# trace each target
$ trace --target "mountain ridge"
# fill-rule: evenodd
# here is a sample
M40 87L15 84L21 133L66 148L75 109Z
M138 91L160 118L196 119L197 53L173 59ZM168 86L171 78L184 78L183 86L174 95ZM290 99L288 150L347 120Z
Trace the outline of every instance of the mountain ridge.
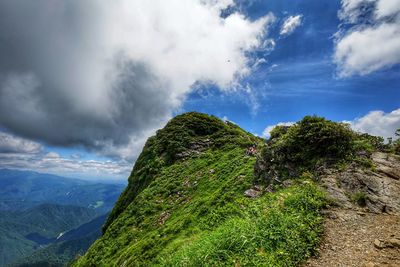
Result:
M374 173L376 167L372 155L378 151L393 153L392 144L384 144L383 138L353 132L347 124L334 122L315 116L307 116L290 127L278 126L271 133L271 138L266 141L246 132L236 125L205 114L191 112L177 116L154 136L149 138L132 171L127 188L121 196L103 228L103 234L84 255L75 261L73 266L298 266L316 253L324 232L324 214L333 206L340 205L321 184L321 177L333 171L341 177L349 167ZM359 186L347 189L344 195L348 202L361 203L366 189Z

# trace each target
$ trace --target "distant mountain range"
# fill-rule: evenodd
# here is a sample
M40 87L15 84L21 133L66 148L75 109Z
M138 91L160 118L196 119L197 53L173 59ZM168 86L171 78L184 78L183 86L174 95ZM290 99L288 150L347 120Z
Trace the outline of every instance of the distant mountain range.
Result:
M105 212L111 209L114 203L125 186L121 184L111 183L102 183L69 178L48 174L39 173L30 171L24 171L5 169L0 169L0 210L22 210L36 206L40 204L47 203L65 205L71 205L98 209Z
M18 260L7 267L36 267L50 266L54 267L59 266L63 266L72 260L78 255L82 255L95 240L101 236L101 228L108 215L109 214L104 214L80 226L61 235L53 241L53 243L37 250L30 255L24 258Z
M124 188L124 184L99 183L28 171L0 169L0 266L15 263L11 266L62 266L79 253L83 253L87 248L101 233L101 228L106 218L106 214L113 206L116 200Z

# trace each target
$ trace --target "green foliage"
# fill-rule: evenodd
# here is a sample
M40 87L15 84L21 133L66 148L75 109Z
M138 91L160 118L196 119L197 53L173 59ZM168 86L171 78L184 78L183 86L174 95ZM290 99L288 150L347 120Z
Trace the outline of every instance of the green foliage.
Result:
M392 144L392 149L395 154L400 155L400 138L396 139ZM395 133L395 135L399 137L400 135L400 129L397 129Z
M366 194L363 192L357 192L353 194L352 194L350 199L355 203L362 207L366 206L368 198Z
M384 142L384 138L383 137L370 135L366 133L362 133L364 134L359 134L357 140L359 142L365 146L364 148L360 147L360 148L366 150L364 151L371 152L372 154L373 151L378 150L382 151L386 149L387 149L387 147Z
M267 166L268 171L272 172L269 176L276 176L282 179L299 176L304 171L313 171L319 166L325 164L332 164L351 156L354 150L355 133L350 130L348 125L337 123L315 116L306 116L299 122L288 128L278 127L278 129L272 131L271 138L268 140L267 145L262 152L262 156L263 160Z
M279 126L276 126L271 130L270 135L270 139L273 139L278 138L287 133L288 130L290 126L283 126L277 125Z
M203 114L188 113L171 120L167 125L148 141L132 172L129 185L115 210L120 209L110 221L103 236L94 243L85 255L77 260L72 266L215 266L232 265L236 262L242 265L256 265L262 262L265 266L269 261L277 266L292 266L300 262L312 253L320 234L322 222L318 212L323 204L323 196L313 184L305 183L283 190L276 194L264 195L255 200L246 197L243 192L252 187L255 157L246 155L246 150L250 145L262 146L261 140L244 131L237 126ZM195 141L210 140L209 144L198 153L194 153L184 159L180 159L175 153L190 152Z
M146 188L160 173L163 168L167 167L178 160L178 154L185 151L189 151L193 143L206 140L213 140L206 148L215 149L222 147L236 147L245 148L253 144L260 143L260 139L249 134L237 126L231 123L225 123L216 117L194 112L190 112L178 116L168 122L164 128L158 131L156 135L148 139L142 152L136 162L132 172L129 178L129 184L119 199L104 226L103 231L121 214L140 192Z
M282 152L287 152L289 160L292 160L298 163L303 163L307 164L315 161L321 158L330 158L334 159L346 157L350 153L353 137L353 133L346 125L334 122L315 116L306 116L298 123L289 129L287 133L276 146L277 149Z
M246 212L240 217L235 217L227 221L214 230L201 236L185 247L168 256L161 256L160 266L296 266L312 254L322 231L322 219L318 212L325 203L324 196L313 184L309 183L283 190L274 195L267 195L251 204Z
M289 178L297 177L306 170L316 174L322 168L335 166L340 169L345 169L349 162L354 162L363 167L374 169L370 156L375 151L386 151L388 147L383 138L366 134L360 134L351 130L347 124L330 121L320 117L312 116L306 116L300 121L290 127L284 126L278 126L273 129L271 133L271 138L267 141L267 145L262 151L261 156L255 167L256 181L260 182L273 183L276 178L283 180Z

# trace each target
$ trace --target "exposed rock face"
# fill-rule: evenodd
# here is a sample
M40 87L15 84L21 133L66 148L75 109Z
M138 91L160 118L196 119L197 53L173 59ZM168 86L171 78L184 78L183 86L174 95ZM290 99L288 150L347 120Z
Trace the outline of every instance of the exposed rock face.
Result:
M202 154L200 153L207 149L213 144L212 140L208 139L203 139L205 140L200 140L192 142L189 144L189 148L188 149L177 154L176 157L178 159L185 159L195 155Z
M345 207L351 208L355 206L354 196L358 195L362 197L368 210L375 213L380 213L384 212L392 214L400 214L400 156L377 152L372 155L374 166L373 170L368 170L352 165L346 170L341 172L337 171L329 171L321 177L321 183L327 190L330 196L334 199L341 205Z

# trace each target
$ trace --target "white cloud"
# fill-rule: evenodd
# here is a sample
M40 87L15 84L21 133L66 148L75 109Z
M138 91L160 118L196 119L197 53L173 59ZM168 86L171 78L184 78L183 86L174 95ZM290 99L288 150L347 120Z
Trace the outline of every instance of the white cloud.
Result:
M377 1L376 12L375 12L377 17L380 18L393 15L398 13L399 11L400 13L400 1L398 0L379 0L381 1Z
M249 52L261 49L271 49L272 41L267 39L267 27L274 19L273 15L268 14L253 21L237 11L226 17L220 16L222 10L235 3L231 0L174 0L168 1L160 0L72 1L26 0L22 1L0 1L0 31L7 39L0 48L0 125L19 135L61 146L83 146L106 155L117 156L133 160L138 154L149 133L162 126L180 106L195 82L211 82L226 90L251 71L252 59Z
M344 77L355 75L364 75L385 68L395 65L400 63L400 0L342 0L342 8L339 16L344 23L348 23L353 26L349 30L337 33L334 61L337 64L339 76ZM373 12L370 12L371 8Z
M284 22L281 28L280 34L283 35L288 35L294 32L295 29L301 25L302 21L302 15L298 15L294 16L289 16Z
M27 154L37 153L41 152L43 149L42 145L36 142L31 141L26 139L15 136L11 134L8 134L4 132L0 132L0 153L29 153Z
M280 122L274 125L270 125L265 128L262 134L263 137L268 138L270 137L270 134L273 129L277 126L290 126L296 123L294 122Z
M348 122L355 131L366 133L377 136L381 136L385 138L391 137L395 137L396 130L400 128L400 108L387 113L380 111L372 111L362 117L356 119L352 121Z
M86 179L117 179L126 180L132 168L132 163L121 160L117 161L113 160L97 160L83 159L79 156L73 155L69 158L64 157L53 151L49 151L39 143L15 136L4 132L0 132L0 168L24 169L69 176Z

